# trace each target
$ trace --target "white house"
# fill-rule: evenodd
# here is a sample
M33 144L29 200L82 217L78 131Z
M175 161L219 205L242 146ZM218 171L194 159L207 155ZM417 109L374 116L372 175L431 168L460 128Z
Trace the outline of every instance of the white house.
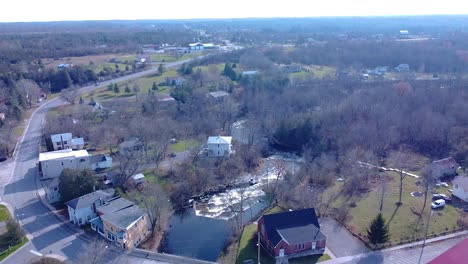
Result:
M144 183L144 179L145 177L142 173L138 173L138 174L132 176L132 178L135 184Z
M468 202L468 177L463 176L459 176L455 178L453 182L453 195L457 197L466 202Z
M65 149L56 151L41 153L39 155L39 171L43 178L54 178L60 176L61 173L65 168L82 170L89 168L89 160L90 156L86 150L82 150L74 151L70 149Z
M97 154L99 155L94 155L89 157L89 168L93 170L100 170L113 167L112 166L112 159L110 156L102 154Z
M49 203L51 204L59 202L61 199L59 191L59 178L53 178L55 179L51 179L44 183L44 184L46 187L45 189L46 197Z
M71 143L71 148L74 150L80 150L84 149L84 139L82 138L72 138Z
M208 156L220 157L223 156L229 156L232 152L232 147L231 143L232 141L232 137L213 136L208 138L207 144Z
M51 140L53 145L53 149L55 150L59 150L68 149L72 148L72 133L63 133L61 134L57 134L51 135Z
M98 216L96 208L97 208L105 204L108 200L112 198L113 194L113 189L107 189L112 191L106 191L98 190L94 192L79 197L67 202L66 204L68 207L69 220L74 224L81 226L90 223L90 221Z

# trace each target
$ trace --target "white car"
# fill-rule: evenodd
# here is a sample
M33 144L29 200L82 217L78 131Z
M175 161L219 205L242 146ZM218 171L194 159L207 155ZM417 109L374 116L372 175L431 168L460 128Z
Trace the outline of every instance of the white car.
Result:
M441 182L440 185L444 187L448 187L449 185L445 182Z
M444 207L446 203L445 201L446 200L441 199L437 200L432 203L431 204L431 208L434 209Z

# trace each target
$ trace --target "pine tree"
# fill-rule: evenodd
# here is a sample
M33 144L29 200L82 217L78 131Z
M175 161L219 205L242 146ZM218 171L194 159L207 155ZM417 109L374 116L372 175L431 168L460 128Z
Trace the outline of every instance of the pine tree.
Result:
M128 84L125 86L125 93L127 93L127 94L131 92L131 90Z
M120 93L120 89L118 85L116 84L114 84L114 88L113 89L114 93L117 93L115 94Z
M380 244L386 243L389 239L389 231L384 219L381 213L379 213L376 217L371 223L369 229L367 230L368 236L369 241L376 246Z
M158 90L158 88L156 82L153 82L152 87L152 89L150 90L154 91Z
M108 85L107 90L109 91L113 91L114 90L114 86L112 83Z

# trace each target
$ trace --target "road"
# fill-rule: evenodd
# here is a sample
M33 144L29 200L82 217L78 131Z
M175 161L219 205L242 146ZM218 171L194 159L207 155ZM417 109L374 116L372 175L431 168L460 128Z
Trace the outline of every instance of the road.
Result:
M63 99L58 97L41 105L32 115L26 128L22 139L19 143L14 160L2 165L1 180L2 185L1 196L2 202L7 202L13 209L25 231L33 237L29 243L2 262L11 264L26 263L41 254L54 254L65 256L69 262L75 263L82 248L86 246L87 242L81 239L77 234L62 227L56 219L42 203L38 196L38 190L40 186L36 164L41 143L41 125L44 121L46 114L51 108L56 107L65 103ZM157 68L154 68L100 83L97 87L95 85L79 88L79 94L85 93L113 83L137 78L157 72ZM152 261L108 251L106 255L106 263L162 263L164 262ZM167 68L173 67L191 61L188 60L165 64Z

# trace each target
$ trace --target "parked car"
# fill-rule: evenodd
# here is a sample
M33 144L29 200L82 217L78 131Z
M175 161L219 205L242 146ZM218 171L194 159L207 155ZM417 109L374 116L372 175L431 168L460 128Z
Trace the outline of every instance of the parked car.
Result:
M167 155L172 158L176 157L176 154L173 152Z
M241 263L246 264L254 264L254 261L251 259L247 259L249 260L245 260Z
M436 200L443 199L442 194L437 193L432 195L432 200Z
M449 185L445 182L441 182L440 185L444 187L449 187Z
M433 209L440 208L444 207L446 203L445 200L441 199L439 199L437 200L432 203L431 204L431 208Z

